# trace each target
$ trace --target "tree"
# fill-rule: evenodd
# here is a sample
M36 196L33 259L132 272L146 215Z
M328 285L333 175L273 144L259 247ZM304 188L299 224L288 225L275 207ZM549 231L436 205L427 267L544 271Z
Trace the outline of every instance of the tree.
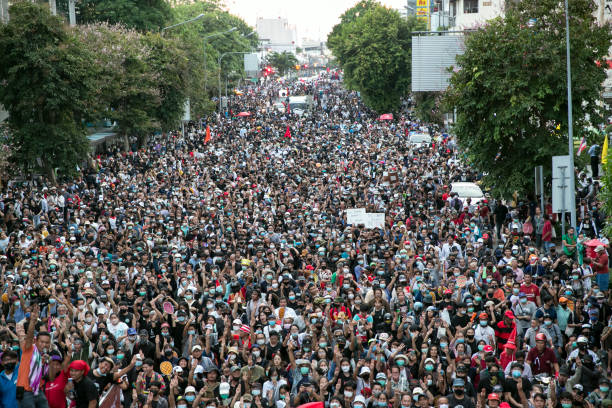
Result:
M426 123L436 124L441 126L444 125L444 117L441 109L442 103L442 96L441 92L418 92L414 94L415 112L416 116L422 121Z
M454 130L460 145L466 152L472 166L485 174L484 182L496 194L508 197L515 191L523 193L531 186L534 166L541 165L550 170L551 155L567 154L567 108L565 18L563 0L543 0L538 2L507 2L506 18L498 18L465 37L465 54L457 57L457 65L451 79L447 99L450 108L456 108L457 118ZM594 17L594 3L590 0L571 0L570 5L570 22L574 128L578 136L589 123L597 125L601 120L598 102L605 72L596 62L606 55L612 36L609 24L598 25Z
M267 55L266 63L274 67L280 76L284 76L288 71L295 67L298 63L296 56L292 53L287 51L283 51L282 53L273 52Z
M0 26L0 53L2 60L0 67L0 102L9 112L8 124L10 129L11 159L27 174L42 172L54 181L56 175L67 176L75 174L77 165L82 163L88 153L88 143L83 122L88 116L88 101L92 98L93 90L92 71L93 61L92 54L85 49L70 32L65 31L61 20L51 15L48 7L25 2L17 2L10 7L10 23Z
M222 59L222 67L217 66L218 57L224 52L246 52L257 47L258 39L252 28L241 19L223 10L218 0L196 1L191 4L180 4L173 8L173 19L170 23L178 23L195 17L200 14L205 14L202 18L194 22L176 27L166 32L165 36L178 38L188 55L189 74L187 92L191 102L192 115L198 117L204 116L214 111L215 105L210 98L217 95L217 84L218 72L236 72L243 76L243 54L228 55ZM212 34L226 31L233 27L237 27L235 31L226 34L207 38L204 42L202 39ZM207 90L205 95L203 89Z
M159 91L160 101L153 114L163 131L176 129L182 119L184 111L184 105L187 98L187 90L189 73L188 55L187 50L182 47L178 38L166 38L157 33L148 33L141 39L150 50L146 62L156 74L158 79L156 84Z
M328 38L328 46L332 51L344 73L345 82L348 88L359 91L364 102L371 108L380 113L394 111L400 106L401 99L409 89L411 81L411 32L425 27L413 17L408 20L401 18L398 12L371 1L362 1L343 15L339 24L335 26Z
M166 26L172 17L172 9L166 0L81 0L78 4L79 9L80 23L86 24L100 22L104 22L114 25L120 24L132 29L143 31L157 31Z
M88 49L97 50L95 54L96 83L97 95L91 102L99 116L99 119L106 118L117 122L119 132L124 139L124 149L129 148L128 137L135 136L141 141L161 124L156 119L161 103L160 74L152 62L156 60L152 49L143 39L142 35L136 31L102 23L79 27L78 32Z

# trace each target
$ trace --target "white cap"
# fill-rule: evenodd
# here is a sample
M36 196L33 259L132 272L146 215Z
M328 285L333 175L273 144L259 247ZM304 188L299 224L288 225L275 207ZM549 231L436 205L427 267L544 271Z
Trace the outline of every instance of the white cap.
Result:
M353 403L353 407L356 403L360 403L363 404L364 408L366 405L366 401L363 395L358 395L354 398Z
M360 376L364 374L370 374L371 371L370 371L369 367L365 366L364 365L361 369L359 374Z
M189 393L193 393L196 394L196 390L195 387L191 386L187 386L185 390L185 394Z

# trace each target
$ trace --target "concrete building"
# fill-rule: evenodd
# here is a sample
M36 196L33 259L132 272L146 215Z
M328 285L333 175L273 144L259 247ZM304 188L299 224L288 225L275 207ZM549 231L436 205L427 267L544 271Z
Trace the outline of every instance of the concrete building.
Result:
M269 19L260 17L256 22L256 31L261 42L261 46L270 52L280 52L287 51L295 53L297 44L297 34L295 26L289 24L286 18Z

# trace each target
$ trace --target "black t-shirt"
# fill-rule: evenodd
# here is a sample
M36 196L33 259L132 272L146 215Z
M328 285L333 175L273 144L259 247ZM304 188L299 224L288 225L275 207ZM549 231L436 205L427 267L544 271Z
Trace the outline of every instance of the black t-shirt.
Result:
M87 408L90 401L98 401L99 395L96 385L89 376L85 376L80 382L75 382L74 386L76 397L76 408Z
M504 385L504 392L509 392L514 400L520 402L520 398L518 394L517 382L512 378L507 378ZM526 396L530 395L531 388L531 383L526 378L522 377L521 378L523 390Z
M90 371L87 376L89 378L93 381L94 385L96 386L99 393L102 393L105 389L107 385L113 382L114 375L112 373L108 373L105 375L100 376L94 375L94 370L90 370Z
M447 396L447 398L449 402L449 406L456 407L461 406L464 408L475 408L475 405L472 399L470 398L465 394L464 394L462 399L460 399L456 398L455 394L451 392L451 394Z

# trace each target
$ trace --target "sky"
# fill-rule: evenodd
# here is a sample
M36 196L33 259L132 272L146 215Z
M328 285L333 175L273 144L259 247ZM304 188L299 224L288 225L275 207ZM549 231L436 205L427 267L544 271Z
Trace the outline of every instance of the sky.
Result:
M254 28L257 17L270 18L284 17L288 19L288 23L296 26L298 39L307 38L315 40L325 40L328 34L344 12L360 0L224 0L225 5L230 12L240 17ZM406 0L378 0L383 5L399 9L406 5Z

